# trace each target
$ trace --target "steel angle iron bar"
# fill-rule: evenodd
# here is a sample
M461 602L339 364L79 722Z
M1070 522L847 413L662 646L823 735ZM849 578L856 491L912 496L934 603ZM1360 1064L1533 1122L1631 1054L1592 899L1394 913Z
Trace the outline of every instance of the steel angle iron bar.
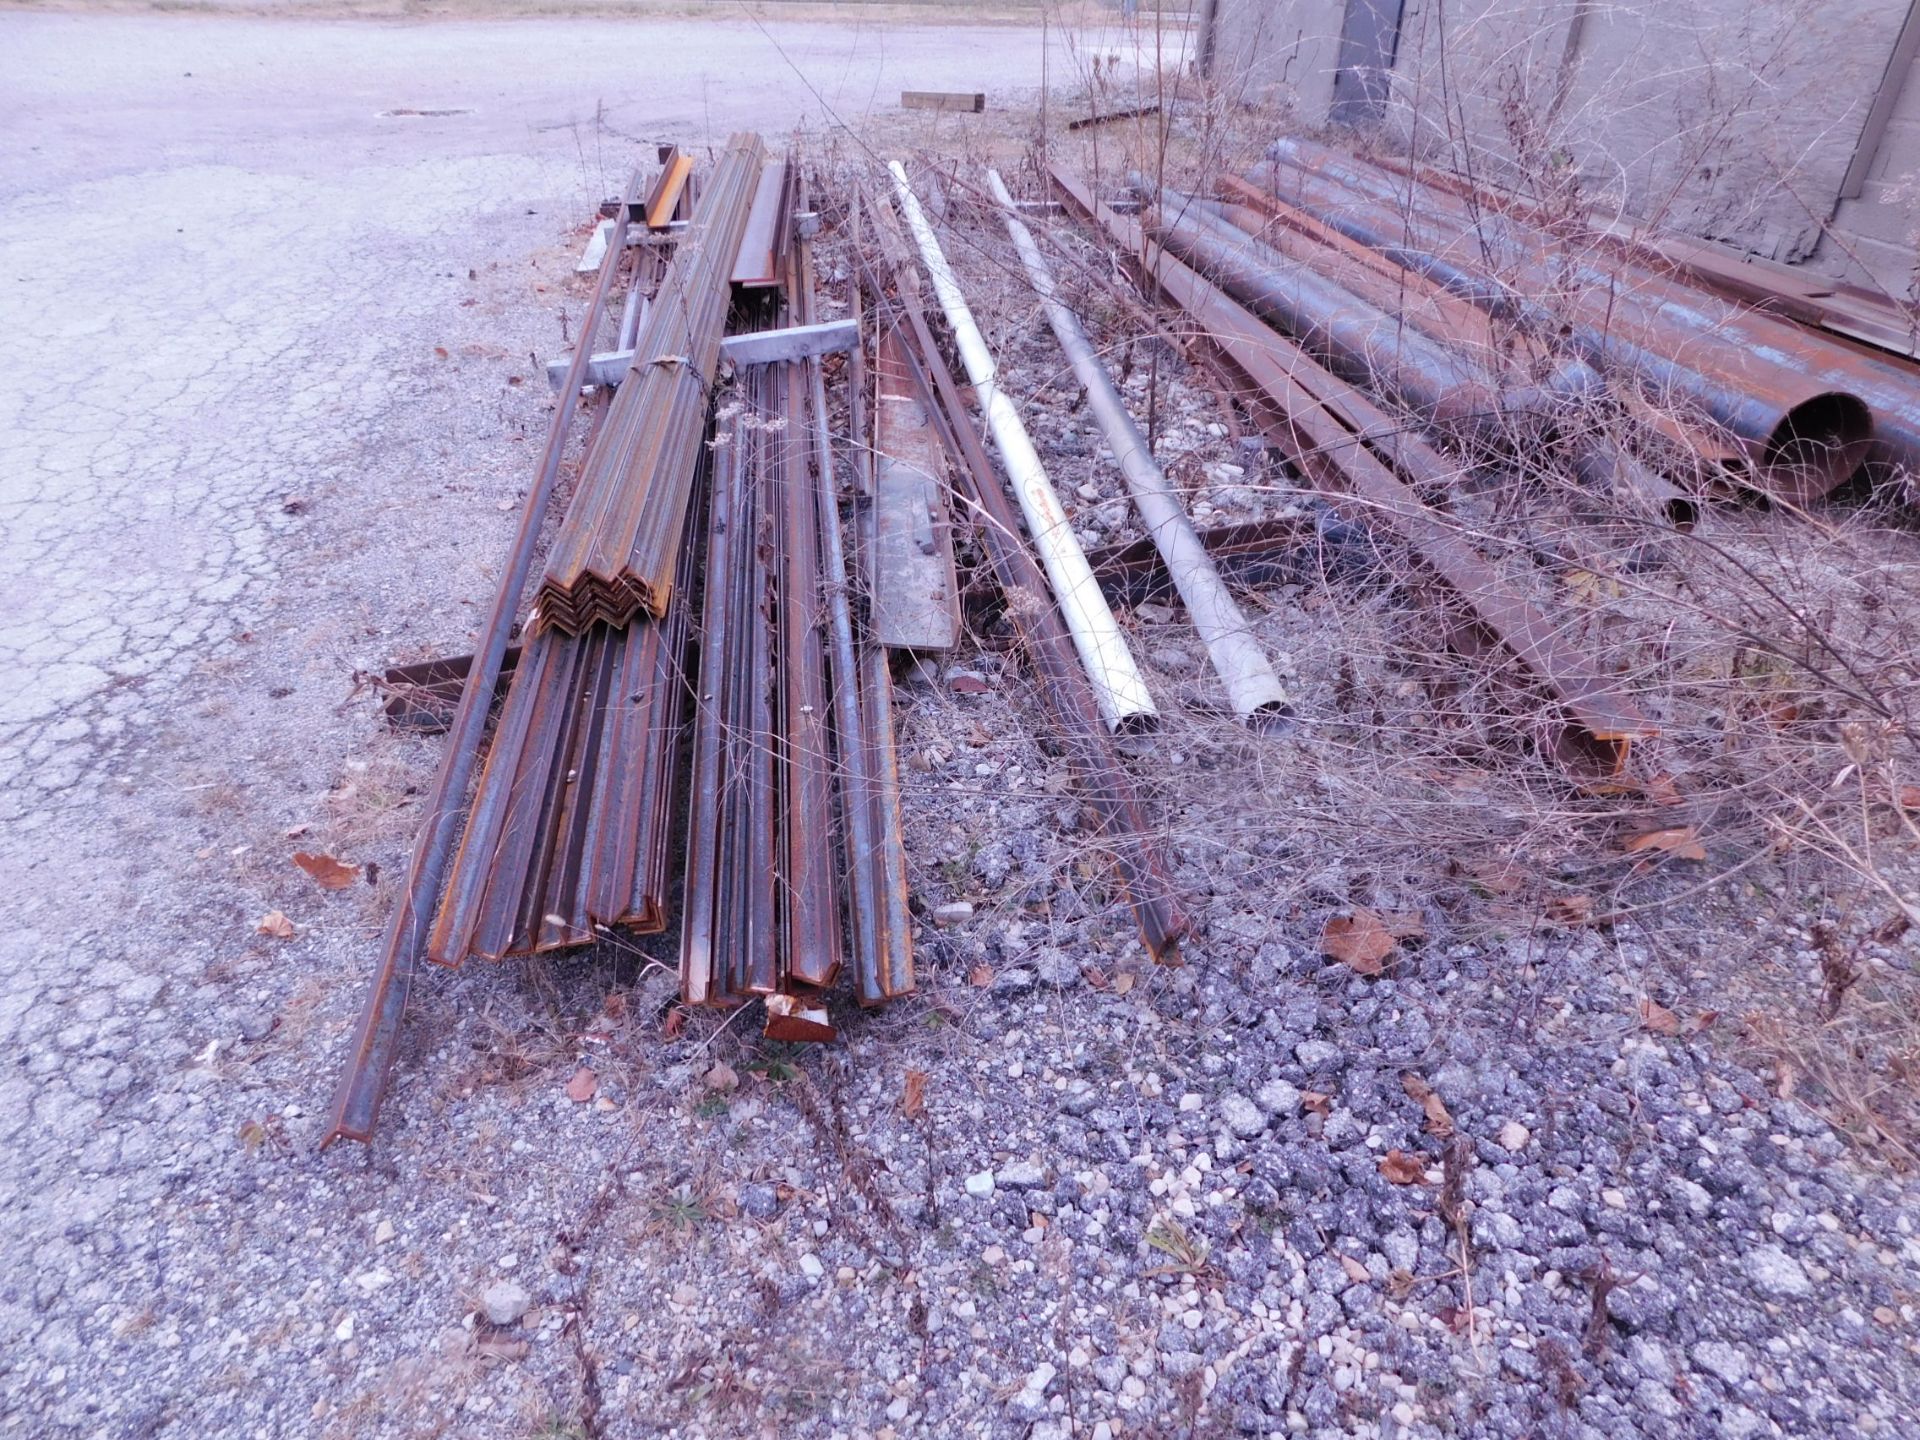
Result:
M1073 367L1148 530L1160 552L1237 714L1246 720L1284 718L1292 713L1284 688L1252 633L1250 624L1226 588L1186 514L1073 311L1060 299L1052 274L1030 230L1020 221L1011 196L997 171L988 170L987 181L1003 210L1003 219L1058 340Z
M1107 725L1115 731L1148 727L1157 719L1157 709L1117 623L1089 568L1066 514L1017 411L998 383L997 367L900 161L889 165L901 210L915 241L1007 470L1015 493Z
M640 184L637 172L628 185L592 297L580 324L580 341L554 414L536 478L527 495L491 611L449 731L447 744L409 859L406 878L388 926L382 956L370 983L332 1103L330 1123L321 1148L341 1139L371 1140L399 1041L404 1011L439 898L513 623L564 457L586 367L623 251L628 218Z
M537 626L576 633L597 618L622 625L640 611L663 615L670 595L699 446L702 440L731 292L729 280L765 154L757 135L733 136L696 204L693 221L673 257L636 336L633 368L620 386L546 566L537 603Z
M1054 183L1078 210L1132 253L1154 285L1192 318L1212 349L1246 380L1273 419L1273 430L1293 461L1326 489L1348 491L1367 503L1369 515L1392 527L1465 604L1474 616L1546 689L1568 722L1555 728L1552 747L1571 767L1615 774L1624 766L1631 745L1658 732L1611 678L1563 642L1553 621L1513 588L1462 538L1453 522L1422 502L1411 487L1366 446L1351 443L1352 418L1339 414L1341 383L1305 354L1151 240L1141 225L1101 204L1082 180L1056 164L1050 171Z
M882 782L874 773L882 748L869 741L869 730L880 721L879 704L892 705L890 680L883 691L859 681L866 674L855 639L850 598L852 593L835 481L833 445L822 361L812 356L806 364L808 438L820 534L827 617L827 641L850 920L850 943L856 999L868 1007L914 989L910 918L906 907L903 842L896 806L891 815L874 801ZM811 320L816 310L811 243L798 244L795 263L795 302L802 324ZM868 462L859 414L854 419L856 468ZM896 872L902 881L896 896L887 883ZM857 402L861 389L856 382L851 393Z
M1020 535L1018 515L1009 502L906 276L886 276L870 251L858 257L871 292L881 309L880 323L905 325L909 366L966 488L967 498L980 517L980 537L1006 601L1006 607L1053 718L1057 738L1095 819L1094 828L1112 855L1125 894L1147 948L1158 963L1176 964L1188 924L1142 815L1134 782L1117 757L1087 676L1040 567Z

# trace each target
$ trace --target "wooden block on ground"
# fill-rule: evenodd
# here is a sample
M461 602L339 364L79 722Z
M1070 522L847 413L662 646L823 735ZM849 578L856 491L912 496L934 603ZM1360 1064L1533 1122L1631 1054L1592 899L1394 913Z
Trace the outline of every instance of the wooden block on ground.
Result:
M979 113L985 111L985 94L977 92L929 92L903 91L901 97L902 108Z

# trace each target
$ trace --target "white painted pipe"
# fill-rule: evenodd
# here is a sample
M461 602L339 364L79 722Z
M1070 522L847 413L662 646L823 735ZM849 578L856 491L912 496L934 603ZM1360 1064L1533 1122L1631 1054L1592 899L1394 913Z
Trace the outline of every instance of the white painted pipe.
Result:
M900 203L958 347L1080 659L1089 676L1100 713L1110 730L1146 728L1157 719L1157 709L1017 411L997 385L997 368L928 221L911 189L904 167L897 160L890 165Z
M1244 719L1283 717L1291 713L1285 691L1163 473L1073 311L1059 299L1052 274L1032 234L1018 216L1014 201L997 172L988 170L988 182L1001 206L1006 226L1064 352L1071 363L1132 494L1135 503L1223 683L1235 712Z

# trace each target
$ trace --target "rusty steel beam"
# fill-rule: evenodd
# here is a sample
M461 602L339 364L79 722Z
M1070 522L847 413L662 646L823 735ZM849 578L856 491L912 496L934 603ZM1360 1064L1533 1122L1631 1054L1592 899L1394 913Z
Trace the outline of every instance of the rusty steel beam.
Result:
M593 295L582 318L573 375L556 405L539 468L529 490L478 652L449 731L449 740L415 839L399 901L390 918L382 957L370 984L336 1091L322 1149L340 1139L371 1140L399 1039L405 1007L438 903L514 620L564 458L585 368L624 249L625 230L640 180L636 172L627 189Z

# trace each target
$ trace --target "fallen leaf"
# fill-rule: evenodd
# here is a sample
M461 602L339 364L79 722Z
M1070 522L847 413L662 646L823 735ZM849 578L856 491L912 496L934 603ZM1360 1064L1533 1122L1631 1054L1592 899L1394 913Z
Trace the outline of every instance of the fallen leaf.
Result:
M704 1083L709 1090L722 1093L731 1091L737 1088L739 1081L737 1073L723 1061L717 1061L704 1076Z
M924 1113L928 1077L926 1072L916 1069L908 1069L905 1074L902 1101L902 1111L908 1119L915 1119Z
M1425 1183L1425 1166L1419 1157L1395 1148L1389 1150L1379 1163L1379 1169L1382 1176L1393 1184L1406 1186Z
M1628 853L1655 850L1673 855L1677 859L1706 860L1706 852L1699 842L1697 826L1665 828L1636 835L1623 842L1623 848Z
M1301 1095L1301 1107L1304 1112L1316 1114L1324 1118L1331 1114L1331 1096L1322 1092L1304 1091Z
M1465 1332L1471 1324L1471 1313L1463 1307L1449 1306L1441 1306L1435 1315L1451 1330L1457 1334Z
M1896 803L1900 809L1920 811L1920 785L1901 785L1896 793Z
M1495 857L1477 861L1466 867L1466 872L1476 887L1489 895L1501 896L1514 894L1524 888L1530 877L1528 873L1509 859Z
M1096 966L1089 965L1084 967L1082 973L1083 977L1091 988L1097 991L1107 991L1112 987L1105 971Z
M994 977L992 969L984 964L977 964L971 968L968 974L968 983L976 988L985 988L991 985Z
M1585 924L1591 920L1594 905L1593 897L1583 894L1553 896L1546 902L1545 913L1549 919L1560 924L1570 926Z
M1128 994L1135 985L1138 977L1132 972L1122 972L1115 976L1112 985L1112 990L1114 994L1121 996Z
M506 383L510 386L520 386L523 382L523 377L518 375L510 375L507 379Z
M1342 1265L1350 1279L1357 1283L1366 1283L1370 1280L1370 1276L1364 1264L1352 1256L1343 1255L1340 1257Z
M1639 1014L1643 1027L1656 1034L1671 1037L1679 1035L1680 1023L1675 1013L1650 998L1644 998L1639 1004Z
M1410 1098L1421 1104L1426 1115L1425 1130L1438 1138L1445 1139L1453 1135L1455 1127L1447 1107L1431 1086L1420 1076L1412 1072L1404 1072L1401 1077L1403 1088Z
M1355 907L1351 916L1334 916L1326 922L1321 939L1322 951L1333 959L1347 965L1363 976L1376 976L1382 973L1383 962L1395 948L1395 938L1380 917L1366 907Z
M1424 918L1417 912L1388 912L1379 917L1390 936L1397 940L1424 937L1425 933Z
M435 345L434 350L436 357L442 360L449 358L449 351L444 347Z
M1719 1017L1720 1012L1716 1010L1704 1010L1689 1018L1684 1027L1688 1035L1698 1035L1710 1028Z
M670 1041L678 1038L684 1030L688 1013L684 1007L675 1006L668 1014L662 1028L663 1037Z
M292 861L324 889L339 890L348 887L362 876L361 866L347 864L330 855L300 851L293 854Z
M590 1067L580 1066L565 1086L565 1092L568 1098L577 1103L584 1103L592 1099L597 1091L597 1075Z
M530 1342L524 1339L511 1339L499 1334L490 1334L473 1341L474 1354L484 1359L505 1362L514 1362L525 1358L530 1351Z
M259 1149L267 1137L264 1125L257 1119L249 1119L241 1124L237 1132L237 1137L244 1150L251 1151Z
M290 939L295 937L295 928L287 916L278 909L267 913L258 923L256 927L257 933L278 939Z
M953 692L961 694L980 694L989 693L991 689L987 682L978 676L963 673L952 676L949 681L949 687Z

